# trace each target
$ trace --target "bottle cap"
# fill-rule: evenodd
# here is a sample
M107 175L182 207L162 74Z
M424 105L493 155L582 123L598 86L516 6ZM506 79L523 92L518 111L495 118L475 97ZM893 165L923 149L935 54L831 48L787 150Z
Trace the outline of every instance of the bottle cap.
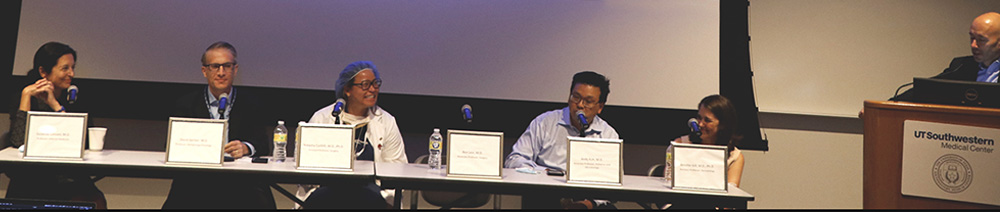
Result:
M434 128L433 132L434 130L434 132L439 133L440 131L440 129L438 128Z
M285 124L284 123L284 121L282 120L278 120L278 124L281 125Z

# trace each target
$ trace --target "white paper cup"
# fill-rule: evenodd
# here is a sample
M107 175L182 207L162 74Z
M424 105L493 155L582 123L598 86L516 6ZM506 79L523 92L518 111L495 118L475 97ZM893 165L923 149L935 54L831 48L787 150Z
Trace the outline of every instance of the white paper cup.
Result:
M99 151L103 150L104 143L104 139L108 128L102 127L88 127L89 143L89 150L94 151Z

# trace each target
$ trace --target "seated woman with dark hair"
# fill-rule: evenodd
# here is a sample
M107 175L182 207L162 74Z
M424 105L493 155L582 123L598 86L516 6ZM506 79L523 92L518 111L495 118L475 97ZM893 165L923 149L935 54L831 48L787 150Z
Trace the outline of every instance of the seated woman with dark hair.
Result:
M65 112L71 109L66 97L66 91L70 86L75 74L76 51L65 44L54 42L49 42L40 47L34 57L33 67L28 73L26 79L33 81L24 87L14 101L10 115L11 124L8 138L2 142L3 147L12 146L16 148L22 146L25 141L25 128L28 111ZM69 173L42 172L46 170L34 170L30 172L5 170L11 181L5 198L79 201L94 202L98 209L106 209L106 200L103 193L94 185L94 181L88 176Z
M727 98L719 95L711 95L702 99L698 106L698 123L701 133L700 142L694 141L687 135L677 138L672 142L683 143L691 143L711 145L725 145L729 153L726 167L728 179L726 183L739 188L743 168L745 163L743 155L736 145L742 137L735 133L738 122L735 107ZM680 203L675 203L670 208L676 209L678 208L683 209L694 208L709 209L715 206L705 206Z
M699 104L698 117L698 122L701 132L700 141L696 144L719 145L725 145L729 153L727 163L727 170L728 176L727 183L739 187L743 167L745 162L740 150L735 146L741 137L735 134L737 122L737 117L734 105L725 97L718 95L712 95L702 99ZM693 143L689 136L685 135L672 141L679 143Z

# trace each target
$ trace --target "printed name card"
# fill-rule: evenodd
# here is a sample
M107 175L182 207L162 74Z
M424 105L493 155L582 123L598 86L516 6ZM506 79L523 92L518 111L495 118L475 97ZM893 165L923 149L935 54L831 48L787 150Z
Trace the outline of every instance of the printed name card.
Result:
M353 171L355 158L354 137L355 129L356 125L324 124L316 124L300 122L297 131L295 160L297 169L303 169L326 170L347 171Z
M621 185L623 176L622 157L622 144L623 140L619 139L584 138L578 137L568 136L566 173L567 182L572 183L598 184L609 185Z
M487 132L477 131L455 130L449 129L447 133L446 147L447 153L447 175L463 177L502 178L502 164L503 132Z
M28 159L53 159L76 160L83 160L84 148L87 126L86 126L88 115L85 113L66 113L44 112L29 111L26 124L25 143L25 150L23 158Z
M694 144L677 143L671 142L672 147L673 167L673 189L684 190L727 192L727 172L726 166L727 154L725 146Z
M223 149L224 145L227 141L228 124L227 120L188 118L171 117L169 121L168 137L166 159L166 164L204 165L221 166L223 161Z

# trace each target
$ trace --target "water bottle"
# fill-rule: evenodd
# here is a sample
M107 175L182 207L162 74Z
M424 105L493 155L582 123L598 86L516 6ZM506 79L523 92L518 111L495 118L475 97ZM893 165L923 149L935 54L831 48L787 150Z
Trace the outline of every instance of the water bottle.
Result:
M438 128L435 128L432 134L429 139L429 156L428 163L431 169L441 169L441 153L442 143L443 139Z
M274 130L274 135L273 139L274 145L273 153L271 158L273 162L281 163L285 161L286 155L287 134L288 132L287 128L284 125L284 121L280 120L279 119L277 127Z
M665 180L664 182L667 187L671 187L673 186L672 181L672 164L673 160L672 151L672 146L671 146L667 148L665 158L665 166L663 171Z

